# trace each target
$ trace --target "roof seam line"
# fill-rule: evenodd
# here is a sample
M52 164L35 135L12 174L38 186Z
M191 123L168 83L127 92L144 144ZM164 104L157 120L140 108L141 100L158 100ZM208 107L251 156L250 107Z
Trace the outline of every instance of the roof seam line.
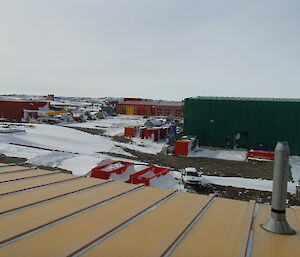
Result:
M12 182L17 181L30 179L38 177L47 176L51 174L54 174L52 173L48 173L46 174L36 175L28 177L22 178L13 179L0 182L0 185L4 183Z
M57 184L66 182L71 181L82 178L83 177L77 177L68 179L64 180L58 181L53 182L38 186L34 186L29 188L22 189L10 192L0 194L0 197L9 195L13 195L17 193L30 191L31 190L35 189L39 189L50 186L54 184ZM54 175L63 174L65 173L57 173L53 174L49 174L50 175ZM44 174L47 175L48 175L48 174Z
M0 177L3 173L5 175L9 173L15 173L23 171L26 171L37 170L37 167L22 167L26 169L15 170L13 171L5 171L0 173ZM3 168L3 166L0 167L1 168ZM5 167L7 167L6 165ZM10 167L9 165L8 167Z
M6 215L11 214L15 212L20 211L24 209L31 208L31 207L47 203L56 199L61 199L65 197L67 197L71 195L76 194L80 192L86 191L92 188L105 185L109 183L115 182L113 181L106 181L106 182L99 184L94 185L81 189L67 193L57 196L52 197L48 199L39 201L31 204L25 205L27 206L18 207L14 209L7 211L2 212L0 213L0 217ZM79 178L83 178L85 177L81 177Z
M61 218L59 218L46 224L44 224L29 231L27 231L14 237L4 241L0 243L0 247L6 246L7 245L31 235L60 223L77 216L85 212L89 211L93 209L101 206L126 195L134 191L136 191L144 187L142 184L141 186L131 189L127 191L111 197L102 201L74 212ZM109 183L104 183L107 184Z
M148 213L162 204L166 201L173 197L176 194L180 191L176 190L175 190L165 197L157 202L156 202L142 211L116 227L109 232L96 239L89 244L85 246L71 254L68 256L76 257L80 256L85 253L91 249L95 246L103 242L103 241L117 233L140 218L144 216Z
M253 209L251 222L250 227L248 239L246 247L245 256L246 257L250 257L252 252L253 243L254 235L253 225L254 223L254 219L258 212L259 208L259 207L258 203L255 203Z
M0 165L0 168L5 167L19 166L15 163L4 163ZM3 166L3 164L4 164L4 165Z
M212 196L212 197L208 202L199 212L195 217L190 223L182 232L177 238L162 255L164 257L169 257L173 252L176 248L190 231L199 221L204 215L210 207L216 200L217 198L214 196Z

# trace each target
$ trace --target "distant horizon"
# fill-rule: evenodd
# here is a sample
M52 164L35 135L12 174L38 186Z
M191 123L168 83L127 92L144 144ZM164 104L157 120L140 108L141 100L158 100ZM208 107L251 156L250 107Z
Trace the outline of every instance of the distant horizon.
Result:
M141 97L121 96L120 97L116 96L103 96L99 97L85 96L72 96L54 95L54 98L89 98L93 99L110 98L114 98L118 99L127 98L141 98L146 100L169 101L181 101L185 99L179 100L169 100L163 99L145 98ZM19 96L36 97L46 97L49 95L47 94L10 94L1 94L0 97L7 97L14 96L18 97Z
M150 98L139 97L125 96L121 96L117 97L113 96L103 96L99 97L85 96L70 96L54 95L54 98L85 98L96 99L111 98L115 99L130 98L139 98L147 100L162 101L178 102L183 101L188 98L204 98L227 99L232 99L239 100L237 99L246 100L256 100L254 99L261 100L299 100L300 102L300 98L295 98L287 97L289 98L275 97L249 97L229 96L200 96L202 95L196 96L186 97L186 98L179 100L160 99ZM32 97L46 97L49 95L47 94L36 95L34 94L0 94L0 97L10 97L17 96L15 97L25 96L29 98Z

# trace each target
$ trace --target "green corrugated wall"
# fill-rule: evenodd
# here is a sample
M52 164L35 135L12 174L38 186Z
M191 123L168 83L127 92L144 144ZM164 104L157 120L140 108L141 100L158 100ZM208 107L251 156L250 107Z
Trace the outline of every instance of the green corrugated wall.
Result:
M201 145L220 147L232 147L239 140L233 140L238 131L243 137L238 147L245 148L249 148L261 144L265 147L275 148L277 141L288 141L292 154L300 154L300 101L289 99L267 99L225 98L221 98L199 97L200 98L189 98L185 99L184 116L184 134L198 136Z

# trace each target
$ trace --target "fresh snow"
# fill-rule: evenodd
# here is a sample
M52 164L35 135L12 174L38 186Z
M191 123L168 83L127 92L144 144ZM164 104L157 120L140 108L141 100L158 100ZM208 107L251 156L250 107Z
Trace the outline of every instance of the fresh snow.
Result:
M69 170L68 167L66 167L62 166L62 163L67 160L70 159L72 159L77 155L70 153L53 152L55 151L44 154L42 153L33 158L30 158L26 161L34 165L41 165L45 166L56 167ZM24 150L27 151L27 149Z
M226 177L212 176L202 175L201 177L202 181L202 185L211 184L213 184L225 186L229 186L242 188L258 190L265 191L272 191L273 180L254 179L238 177ZM296 183L288 182L288 192L289 192L294 194L296 190ZM181 174L180 172L172 171L170 174L175 178L180 181L181 179Z
M81 155L77 155L70 158L64 160L56 166L63 169L71 170L74 175L84 175L88 173L91 169L98 165L98 164L101 160L101 156L93 156ZM102 156L102 158L105 158L109 156L107 156Z
M119 115L117 116L110 116L103 119L98 120L94 121L88 121L84 123L72 124L67 126L69 126L87 128L101 129L105 131L104 135L113 136L124 135L124 127L128 127L143 126L147 120L147 119L142 118L141 116L129 115Z
M150 182L150 186L167 189L175 189L183 191L186 191L182 183L180 183L180 180L176 180L174 176L170 172L165 175L151 179Z
M150 154L156 154L160 152L161 152L162 148L168 145L164 142L155 142L151 140L148 139L132 138L133 143L124 143L116 142L116 145L122 147L132 150Z
M107 137L95 135L60 126L42 124L26 125L20 125L18 127L25 130L25 132L12 133L6 134L1 134L0 139L0 152L9 156L27 158L29 163L36 165L42 165L60 168L70 170L77 175L85 174L98 163L104 159L110 158L114 160L120 160L120 158L110 157L104 154L100 154L99 152L116 153L129 156L133 156L131 154L126 152L121 148L117 146L113 140ZM41 147L50 150L46 150L16 145L12 144L18 144L37 147Z
M213 150L201 148L197 148L196 150L191 152L189 155L189 157L202 157L220 159L226 160L241 161L245 161L247 153L247 151L243 150Z
M32 148L23 147L21 146L11 145L2 141L2 134L0 137L0 153L10 156L16 157L29 159L34 158L39 156L44 155L51 153L51 151L44 150Z
M0 142L3 143L13 143L40 147L49 149L54 150L64 151L74 153L87 154L91 154L97 152L107 152L124 153L124 151L115 145L113 141L106 138L95 135L93 135L83 132L69 128L58 126L42 124L36 124L29 127L24 127L25 132L14 133L1 135Z
M292 177L294 181L294 182L298 183L299 182L300 184L300 156L291 156L289 160L290 166L291 164L291 169Z
M215 185L229 186L242 188L259 190L264 191L272 191L273 180L254 179L237 177L226 177L210 176L202 175L202 179L204 180L204 183L217 184ZM296 183L288 182L288 192L293 193L295 193L296 189Z
M123 167L126 166L119 162L116 163L114 163L107 166L101 169L103 171L109 172Z

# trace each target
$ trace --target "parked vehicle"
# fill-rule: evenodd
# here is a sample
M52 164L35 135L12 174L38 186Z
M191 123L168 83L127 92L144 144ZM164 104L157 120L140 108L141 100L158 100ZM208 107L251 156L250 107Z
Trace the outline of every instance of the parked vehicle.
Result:
M182 183L183 181L184 186L189 185L200 185L201 183L201 172L199 172L196 168L190 167L186 167L181 173Z

